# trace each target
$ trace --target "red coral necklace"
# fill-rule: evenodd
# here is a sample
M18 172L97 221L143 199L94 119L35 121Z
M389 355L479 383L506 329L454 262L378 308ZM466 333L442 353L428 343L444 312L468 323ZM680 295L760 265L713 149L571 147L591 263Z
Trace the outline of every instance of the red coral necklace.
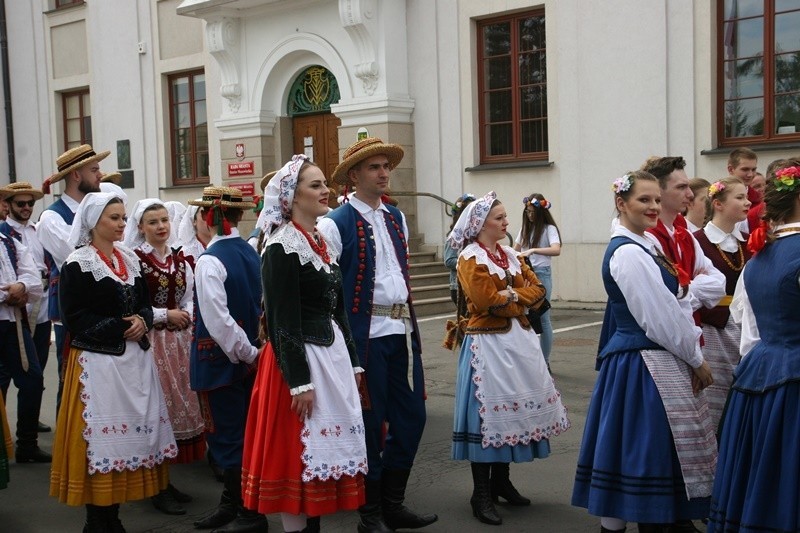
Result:
M504 270L507 270L509 267L509 262L507 254L503 251L502 247L496 247L500 254L496 255L480 242L478 241L479 246L484 250L485 250L490 260L495 264Z
M299 225L292 220L292 223L304 237L305 237L313 251L319 255L325 264L330 264L330 257L327 250L327 245L324 239L320 239L319 243L306 231Z
M120 252L115 247L113 250L113 255L116 260L119 267L115 268L113 261L97 248L93 246L95 248L96 252L100 258L119 279L124 282L128 279L128 271L122 256Z

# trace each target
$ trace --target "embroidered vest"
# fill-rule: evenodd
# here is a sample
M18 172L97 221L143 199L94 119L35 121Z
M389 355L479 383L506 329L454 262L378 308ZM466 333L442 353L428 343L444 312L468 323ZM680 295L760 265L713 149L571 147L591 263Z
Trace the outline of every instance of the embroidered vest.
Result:
M258 323L262 296L259 255L242 238L230 238L217 241L202 254L217 258L225 267L228 273L224 284L229 312L234 321L243 329L252 345L258 347ZM243 363L233 364L211 336L205 324L197 298L197 284L195 284L194 299L194 315L193 338L190 359L190 380L191 388L196 391L208 391L228 385L241 380L254 369Z
M698 230L694 235L704 253L714 265L726 278L726 295L733 296L741 272L731 268L722 256L723 253L731 263L738 266L740 260L739 252L729 253L721 250L709 240L704 230ZM719 328L725 328L730 314L729 305L718 305L711 309L703 307L698 311L702 323ZM749 260L751 255L746 245L747 235L744 235L746 241L741 244L743 263Z
M623 236L618 236L611 239L602 263L602 277L608 299L599 348L598 362L608 355L615 353L648 349L662 349L662 347L648 338L633 316L628 307L623 294L610 272L610 261L615 251L621 246L631 244L641 247L649 255L645 248L631 239ZM678 280L662 265L653 256L653 259L659 266L664 284L672 294L678 290Z
M4 233L0 239L5 247L10 261L14 270L15 277L17 275L18 269L17 255L16 246L13 239L9 236Z
M50 279L48 296L49 312L49 318L52 320L60 321L60 310L58 300L60 272L60 265L56 265L50 253L45 249L45 260L50 266ZM56 212L70 227L73 223L75 215L61 198L60 198L46 209Z
M171 260L175 267L174 272L165 271L155 264L151 256L136 248L135 252L142 262L142 274L148 286L151 306L160 308L177 309L185 293L186 289L186 261L182 254L176 249L171 250Z
M339 265L342 271L345 306L361 366L366 366L369 352L369 335L376 268L376 249L374 231L371 224L353 207L348 203L326 215L335 222L341 236L342 250ZM402 214L397 208L385 204L389 213L381 211L399 263L409 291L408 301L413 328L412 339L412 349L415 355L421 354L421 343L414 310L411 302L408 266L409 262L405 235L402 228Z

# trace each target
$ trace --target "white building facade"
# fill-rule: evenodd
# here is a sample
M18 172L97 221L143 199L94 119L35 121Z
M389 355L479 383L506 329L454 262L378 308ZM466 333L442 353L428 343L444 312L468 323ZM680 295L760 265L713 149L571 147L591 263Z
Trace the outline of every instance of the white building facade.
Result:
M6 2L16 180L39 183L55 170L55 159L66 147L89 139L96 149L113 151L101 168L127 170L125 184L132 199L154 196L183 201L198 196L206 183L257 187L261 177L300 150L311 154L328 172L361 130L403 146L407 155L393 174L392 190L402 193L428 193L452 201L464 192L480 195L493 189L507 207L512 235L520 228L524 196L538 191L551 200L564 245L553 264L555 297L581 301L605 300L599 273L613 212L610 181L654 155L683 155L689 174L712 180L725 176L727 154L733 146L746 145L758 151L761 171L773 159L800 154L800 73L800 33L786 29L800 19L800 4L766 0L760 8L742 0L596 1L564 0L266 0L37 0L30 2ZM450 222L442 203L431 196L397 196L421 245L441 247ZM0 181L8 175L8 154L0 143Z

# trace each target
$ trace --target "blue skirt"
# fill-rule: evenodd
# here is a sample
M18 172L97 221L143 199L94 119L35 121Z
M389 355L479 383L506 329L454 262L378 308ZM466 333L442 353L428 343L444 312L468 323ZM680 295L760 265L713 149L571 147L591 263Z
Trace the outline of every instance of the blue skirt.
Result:
M590 403L579 457L572 499L572 505L586 508L594 516L619 518L630 522L668 524L678 521L705 518L708 514L710 498L688 499L668 420L660 395L641 355L637 350L609 355L600 362L600 369Z
M800 531L800 383L793 381L760 394L746 393L733 389L730 394L721 426L719 440L720 448L708 527L708 532L777 532Z
M549 456L550 448L548 439L543 439L538 442L532 440L526 445L521 443L513 446L506 444L499 447L490 446L486 448L482 447L481 419L479 413L482 404L476 399L476 386L472 379L474 370L471 364L472 354L470 350L473 336L467 335L463 340L457 369L452 459L484 463L500 462L509 463L529 462L536 458L545 458Z

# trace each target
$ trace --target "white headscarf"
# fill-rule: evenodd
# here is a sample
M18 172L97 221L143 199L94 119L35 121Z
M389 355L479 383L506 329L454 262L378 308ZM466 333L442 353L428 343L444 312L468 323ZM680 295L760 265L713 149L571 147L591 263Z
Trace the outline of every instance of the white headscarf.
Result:
M268 236L276 228L290 220L294 194L296 190L300 168L309 158L301 153L292 157L270 180L265 191L263 208L257 222L256 226Z
M163 202L159 199L155 198L149 198L137 201L133 208L132 215L128 218L125 232L124 245L131 249L135 249L145 242L145 237L143 233L139 231L138 226L146 209L154 205L158 205L165 207Z
M121 187L111 182L100 182L100 188L101 192L114 194L122 200L124 205L127 211L127 202L128 198L127 195Z
M200 207L190 205L182 217L178 228L176 245L180 246L184 246L191 242L195 238L196 234L195 228L193 222L199 208Z
M96 225L99 220L102 213L110 201L115 198L123 199L116 194L100 192L101 193L88 193L81 202L77 210L68 240L69 244L75 248L87 245L91 242L90 232Z
M163 203L167 209L170 219L171 224L170 229L170 235L169 244L174 246L178 241L178 230L183 216L186 212L187 208L184 204L178 201L168 201Z
M474 201L467 205L466 209L461 215L447 238L447 242L453 249L458 250L462 249L465 243L474 240L478 235L484 224L492 205L497 198L494 191L490 191L485 196Z

